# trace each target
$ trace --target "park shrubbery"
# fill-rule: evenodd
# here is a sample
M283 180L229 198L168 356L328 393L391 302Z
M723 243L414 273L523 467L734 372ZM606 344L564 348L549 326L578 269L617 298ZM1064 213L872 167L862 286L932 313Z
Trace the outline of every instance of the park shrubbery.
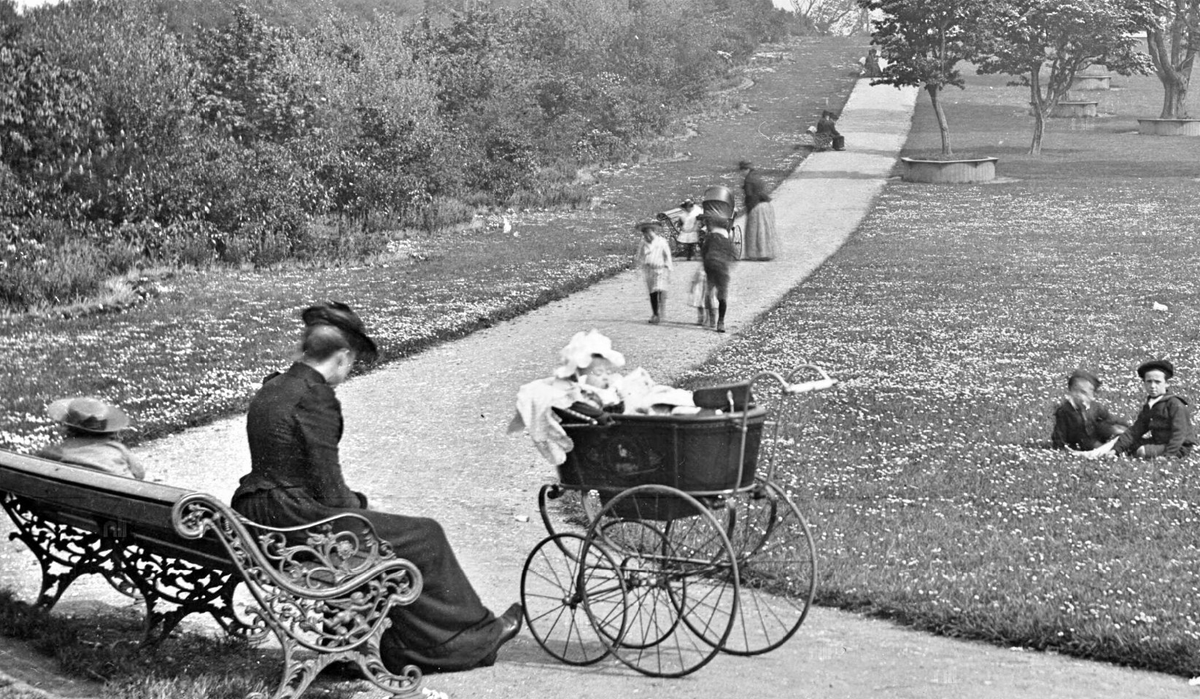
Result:
M0 83L0 211L7 249L0 261L0 306L19 309L87 292L107 269L111 249L137 248L153 264L272 264L286 259L337 260L373 254L385 247L387 231L399 228L436 228L463 221L479 206L534 206L578 203L586 194L573 180L579 167L628 157L643 140L660 134L680 110L696 101L763 40L777 39L793 25L768 2L644 0L631 8L625 0L541 0L519 9L485 9L407 23L389 14L367 22L327 4L312 28L273 26L245 5L234 6L227 21L195 26L184 35L172 30L162 2L151 0L74 0L16 15L12 0L0 0L0 72L12 77ZM55 220L73 234L47 237L36 220ZM57 267L40 291L29 269Z

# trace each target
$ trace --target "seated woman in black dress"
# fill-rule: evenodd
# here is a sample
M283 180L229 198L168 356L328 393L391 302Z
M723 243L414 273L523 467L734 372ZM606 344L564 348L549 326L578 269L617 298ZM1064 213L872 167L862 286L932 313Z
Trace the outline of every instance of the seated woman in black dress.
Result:
M331 303L310 307L303 312L302 357L285 372L270 375L249 406L247 425L252 471L242 478L232 500L232 507L252 521L275 527L298 526L351 511L368 519L379 536L389 542L397 555L416 564L425 582L420 595L411 605L394 607L388 614L393 623L381 638L381 658L389 671L399 674L409 664L427 671L455 671L494 664L498 648L519 633L522 607L515 603L499 618L484 606L459 564L440 524L436 520L367 510L367 496L351 490L344 481L338 456L343 424L341 409L333 388L347 378L357 359L372 360L377 350L358 316L345 304Z

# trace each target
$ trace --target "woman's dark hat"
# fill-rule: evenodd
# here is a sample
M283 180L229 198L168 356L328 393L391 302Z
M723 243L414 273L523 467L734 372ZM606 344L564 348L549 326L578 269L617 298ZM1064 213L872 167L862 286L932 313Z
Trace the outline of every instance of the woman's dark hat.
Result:
M85 397L58 399L47 406L47 412L54 421L83 431L98 434L106 434L118 432L129 426L128 416L120 408L108 404L98 399Z
M662 228L662 222L657 220L648 220L637 223L635 227L639 233L649 230L657 232Z
M1173 364L1169 361L1164 359L1147 361L1137 368L1137 373L1140 378L1144 379L1146 374L1150 371L1158 370L1163 372L1167 380L1171 379L1175 372Z
M1069 375L1067 384L1069 388L1075 380L1080 379L1089 381L1092 385L1094 389L1098 389L1101 385L1101 381L1094 373L1082 368L1077 368Z
M364 323L348 305L338 302L327 302L306 308L301 315L305 326L324 325L334 326L343 332L360 360L371 363L379 353L376 344L367 334Z

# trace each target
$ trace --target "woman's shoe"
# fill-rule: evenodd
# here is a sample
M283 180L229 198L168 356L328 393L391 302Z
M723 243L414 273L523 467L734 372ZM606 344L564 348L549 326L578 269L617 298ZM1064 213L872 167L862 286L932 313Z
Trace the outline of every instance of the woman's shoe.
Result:
M726 331L725 326L723 322L718 322L717 326L716 327L716 332L721 333L725 333Z

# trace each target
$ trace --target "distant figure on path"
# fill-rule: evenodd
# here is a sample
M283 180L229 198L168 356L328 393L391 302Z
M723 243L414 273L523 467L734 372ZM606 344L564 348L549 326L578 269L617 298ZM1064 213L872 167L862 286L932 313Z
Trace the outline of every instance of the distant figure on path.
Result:
M1095 392L1101 385L1100 379L1093 373L1084 369L1077 369L1069 375L1067 382L1068 392L1055 411L1053 432L1051 440L1053 448L1080 451L1093 450L1126 431L1127 425L1112 415L1107 408L1096 400Z
M679 224L679 233L676 239L677 244L683 247L687 260L691 261L699 246L699 233L700 223L699 218L702 213L702 209L690 199L685 199L680 206L681 212Z
M875 47L871 47L862 62L862 77L867 78L875 78L882 77L882 69L877 49Z
M706 291L704 296L707 323L710 327L715 323L716 332L724 333L731 274L739 256L733 243L731 230L733 223L734 200L732 192L725 186L714 186L705 191L703 206L704 212L702 246L702 262L706 280ZM711 307L714 300L718 307Z
M770 260L777 256L775 212L768 191L766 183L749 162L743 160L738 166L744 176L743 189L746 212L746 230L743 243L742 258L748 260Z
M666 300L673 263L672 254L668 243L661 235L662 223L658 221L647 221L637 224L636 228L643 237L635 257L635 263L641 267L649 295L652 313L649 323L658 324L666 317Z
M46 407L48 415L62 426L65 432L64 440L46 447L38 453L41 457L116 475L144 480L145 472L140 463L118 437L118 433L129 425L129 419L121 409L94 398L79 397L56 400Z
M821 117L816 126L816 134L819 139L827 139L834 150L839 151L845 150L845 140L836 127L836 115L832 112L828 110L823 110Z
M232 500L232 507L250 520L274 527L296 527L348 512L368 518L379 537L389 542L396 554L418 566L425 584L418 598L410 605L393 607L388 614L393 623L381 638L380 656L388 671L399 674L410 663L428 671L453 671L493 665L499 648L521 630L522 607L515 603L499 618L485 607L460 566L440 524L433 519L370 511L365 495L351 490L344 481L339 459L339 444L343 430L342 410L333 388L347 379L357 359L371 361L378 353L360 318L347 305L335 302L312 306L303 311L302 356L286 372L269 375L248 408L247 425L252 471L242 478Z

